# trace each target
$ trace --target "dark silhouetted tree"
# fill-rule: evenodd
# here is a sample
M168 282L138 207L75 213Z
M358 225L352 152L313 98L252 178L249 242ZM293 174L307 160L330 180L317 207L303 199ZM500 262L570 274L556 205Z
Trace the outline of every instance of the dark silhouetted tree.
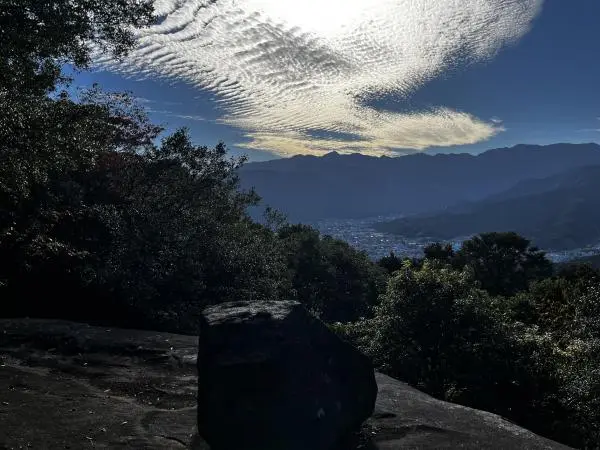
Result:
M425 246L423 250L425 259L450 264L453 262L453 258L455 257L455 253L451 244L433 243Z
M385 256L378 260L378 265L385 269L389 275L396 271L401 269L403 265L403 259L399 257L392 251L388 256Z
M293 297L304 304L325 322L344 322L351 321L370 314L370 307L376 304L379 293L383 291L385 283L385 272L368 258L366 254L355 249L345 242L326 236L322 237L318 231L306 225L290 225L280 229L279 235L288 263Z
M17 97L39 96L53 91L60 80L65 80L61 66L66 63L80 69L87 68L91 60L91 55L94 48L111 52L117 57L123 56L134 43L131 27L142 27L153 23L153 1L147 0L0 0L0 96Z
M456 267L469 267L473 272L475 279L480 283L481 287L493 295L499 295L510 296L520 291L526 290L529 284L533 281L550 276L552 272L552 264L546 257L545 253L530 245L530 241L512 232L502 233L485 233L474 237L464 242L453 260Z

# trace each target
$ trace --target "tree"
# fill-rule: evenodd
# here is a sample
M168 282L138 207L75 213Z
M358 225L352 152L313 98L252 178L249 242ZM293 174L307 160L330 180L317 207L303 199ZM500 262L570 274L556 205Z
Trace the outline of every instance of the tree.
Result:
M61 71L62 64L70 64L77 68L87 68L93 48L103 48L118 55L124 54L133 43L130 27L147 25L153 20L151 1L95 0L0 0L0 101L2 105L0 112L0 251L2 255L0 266L0 283L7 286L7 279L21 269L28 270L49 255L75 260L85 257L86 253L71 247L51 236L51 229L63 227L86 215L80 210L67 212L67 204L74 206L78 200L77 189L71 189L69 173L89 171L100 153L110 150L124 150L146 145L156 137L160 129L149 124L146 116L125 96L103 95L95 88L78 103L71 100L67 94L54 92L60 83L66 80ZM100 212L87 210L93 215Z
M425 259L435 261L439 261L443 263L451 264L455 256L454 250L451 244L431 243L423 249Z
M482 338L481 333L488 333L494 330L492 317L487 317L485 307L491 302L485 293L475 288L467 272L457 272L449 268L437 268L427 263L419 271L407 261L401 270L395 273L391 279L372 320L365 322L364 328L367 333L364 337L363 345L379 367L391 375L415 385L432 394L444 398L466 365L472 365L480 355L473 354L474 347L470 344Z
M545 331L553 333L558 342L571 339L600 339L600 283L595 279L584 276L580 278L573 278L555 277L542 280L533 283L528 291L521 293L516 297L523 302L527 302L531 311L529 317L530 322L540 327Z
M108 231L99 224L111 222L114 210L106 198L92 202L87 198L91 180L100 157L108 152L142 149L150 144L160 129L149 124L147 117L132 104L126 96L112 95L99 97L94 93L83 102L77 103L67 98L55 99L41 97L35 101L18 103L18 99L12 99L12 114L0 113L0 250L2 257L0 264L0 278L7 289L26 286L33 273L47 273L47 280L61 280L55 272L59 267L70 268L69 281L79 265L86 265L92 251L102 239L108 239ZM86 224L88 228L94 224L94 233L86 237L72 233ZM65 280L65 285L73 284Z
M229 300L279 298L286 281L286 267L277 237L268 229L251 221L245 210L258 200L255 193L238 191L237 170L242 161L228 159L225 146L220 144L213 149L192 145L186 130L181 130L164 139L160 147L151 146L144 152L131 153L107 150L98 154L91 165L69 170L50 172L43 190L37 188L26 209L7 206L3 211L11 218L13 225L0 242L3 257L0 266L0 273L4 282L2 292L8 300L4 305L9 314L48 316L102 322L123 320L122 325L177 331L193 332L200 309L207 304ZM51 302L37 295L40 291L59 300Z
M250 221L246 213L247 208L257 203L259 198L254 192L238 191L238 169L244 160L228 159L226 148L221 142L213 149L193 145L186 130L180 130L163 140L162 145L148 153L141 171L124 171L124 186L130 206L124 209L128 226L121 245L129 253L118 255L119 274L129 274L123 281L128 283L140 273L140 259L145 262L142 268L148 272L141 275L142 281L150 281L155 288L155 300L172 304L180 299L198 309L207 304L239 299L252 300L279 298L279 285L285 279L285 265L275 236L266 228Z
M600 270L587 262L569 262L558 265L557 277L565 279L569 281L579 282L586 281L592 283L600 283Z
M530 245L530 241L512 232L504 233L484 233L465 241L455 256L454 261L455 266L468 268L473 271L475 279L480 283L481 287L493 295L510 296L518 292L525 290L532 281L547 277L552 274L552 263L546 258L545 253Z
M118 57L124 55L134 44L133 35L130 27L142 27L150 24L154 21L152 0L0 0L0 88L0 99L43 95L52 91L58 82L65 79L60 68L64 64L71 64L77 68L87 68L94 48L112 52Z
M388 256L384 256L378 261L378 265L384 269L385 269L388 274L391 274L402 268L403 264L403 260L397 256L392 250Z
M289 225L280 229L279 236L286 259L291 283L292 297L305 305L325 322L348 322L370 314L370 309L375 303L385 284L385 275L382 269L372 262L364 252L360 252L344 242L327 236L322 237L317 229L304 225Z
M402 269L394 274L374 311L373 318L334 328L358 345L360 349L370 356L379 370L439 398L499 414L538 432L552 433L551 419L559 417L565 409L551 398L558 391L559 377L551 364L554 363L552 341L546 336L537 334L535 328L505 322L499 310L506 301L499 301L476 287L469 270L457 271L448 266L427 262L419 269L407 262Z
M229 160L224 144L211 148L193 145L184 129L155 144L161 129L150 123L145 113L128 94L107 94L96 87L74 99L64 92L54 91L64 79L59 70L63 62L85 69L94 48L105 48L121 56L133 43L130 27L148 24L153 19L150 1L96 0L0 1L0 30L5 69L0 80L0 95L5 101L0 116L0 289L3 314L55 317L194 333L197 312L204 305L225 300L279 298L279 287L286 282L284 262L276 236L268 229L250 221L245 209L259 201L255 193L238 191L237 172L242 160Z
M552 426L547 435L578 448L593 448L600 440L600 285L596 274L586 268L581 271L568 271L563 275L534 282L528 291L519 293L511 303L521 306L516 315L517 319L523 319L535 325L540 333L550 337L553 349L546 365L547 369L560 383L552 390L546 393L546 398L552 398L562 412L562 416L550 417ZM521 314L524 309L528 314Z

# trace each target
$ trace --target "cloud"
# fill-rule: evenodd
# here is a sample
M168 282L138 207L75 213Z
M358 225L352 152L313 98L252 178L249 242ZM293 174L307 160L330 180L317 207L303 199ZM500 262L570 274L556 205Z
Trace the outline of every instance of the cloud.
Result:
M579 129L578 132L600 132L600 128L585 128L583 129ZM600 121L600 117L595 117L597 118L595 119Z
M146 104L157 103L155 102L157 101L142 97L136 97L135 99L138 103L142 104Z
M161 115L174 118L178 118L184 120L199 121L203 121L207 120L202 116L198 115L180 114L169 110L158 110L150 108L145 109L150 113Z
M526 33L541 9L543 0L219 0L156 0L156 10L162 21L151 28L135 31L140 45L122 62L98 55L98 65L136 77L154 76L184 81L217 94L223 115L219 122L244 130L248 139L244 148L267 150L284 155L330 151L392 154L400 149L422 150L432 146L449 146L479 142L488 139L503 130L501 122L481 120L469 114L443 107L409 113L374 110L360 99L397 94L407 97L429 80L452 67L490 59L503 47L515 42ZM315 129L341 134L357 135L360 139L324 138L310 134Z
M207 120L202 116L196 115L174 114L170 114L171 117L174 117L185 120L198 121L203 121Z
M155 104L159 103L159 104L171 106L176 105L182 105L182 103L180 102L166 101L149 99L144 97L135 97L135 100L139 103L143 105L150 104Z

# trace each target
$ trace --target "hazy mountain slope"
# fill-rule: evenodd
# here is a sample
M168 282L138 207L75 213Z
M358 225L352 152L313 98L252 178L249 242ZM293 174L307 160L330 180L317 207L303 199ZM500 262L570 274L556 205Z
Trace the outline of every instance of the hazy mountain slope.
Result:
M533 240L536 245L546 249L562 250L582 247L600 243L600 165L575 170L543 179L522 183L503 193L469 205L462 205L456 212L448 211L433 214L410 217L375 225L378 230L410 237L426 237L444 240L490 231L515 231Z
M588 264L597 269L600 269L600 254L596 254L598 255L593 255L575 259L566 263L563 263L557 266L565 268L573 264Z
M504 191L488 196L483 199L486 203L499 202L543 193L560 189L574 188L578 185L589 183L593 181L593 177L597 175L599 165L591 165L586 167L570 168L561 173L542 178L533 178L524 180L519 182L512 187ZM454 205L446 211L454 213L463 212L469 212L483 200L476 200L476 201L465 202ZM439 211L435 211L431 214L435 214Z
M521 145L511 148L491 150L479 155L460 154L434 155L418 154L395 158L378 158L361 155L339 155L334 152L323 157L305 156L248 164L240 170L242 188L255 187L266 203L289 214L290 218L297 221L328 217L346 218L393 214L408 214L430 212L467 201L475 201L506 190L527 179L547 177L574 168L600 163L600 146L596 144L557 144L549 146L537 146Z

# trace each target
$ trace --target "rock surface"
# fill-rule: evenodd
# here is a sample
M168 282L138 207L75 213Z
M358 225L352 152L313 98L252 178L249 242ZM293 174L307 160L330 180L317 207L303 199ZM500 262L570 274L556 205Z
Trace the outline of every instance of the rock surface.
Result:
M190 445L196 421L196 371L197 337L129 330L110 329L60 321L13 319L0 321L0 449L84 449L89 448L122 449L185 449ZM379 392L374 413L355 440L340 450L466 449L568 449L566 447L533 434L495 415L439 401L405 384L376 373ZM200 450L209 450L204 442L197 440L193 448Z
M568 449L568 447L541 437L504 419L497 415L438 400L406 384L382 374L376 374L379 391L378 398L374 414L365 425L363 432L371 435L371 442L363 448L375 450L424 449L470 449L474 450L487 449L507 450L511 449L530 450L549 450Z
M94 448L117 449L186 449L195 430L197 337L103 328L68 322L24 319L20 320L0 320L0 449L81 449Z
M199 387L198 394L198 430L214 450L244 449L249 450L328 450L338 445L354 431L358 431L362 423L372 414L377 394L377 387L371 362L368 358L333 333L320 321L311 316L299 302L242 302L226 303L207 308L203 315L206 321L200 332L198 364Z

